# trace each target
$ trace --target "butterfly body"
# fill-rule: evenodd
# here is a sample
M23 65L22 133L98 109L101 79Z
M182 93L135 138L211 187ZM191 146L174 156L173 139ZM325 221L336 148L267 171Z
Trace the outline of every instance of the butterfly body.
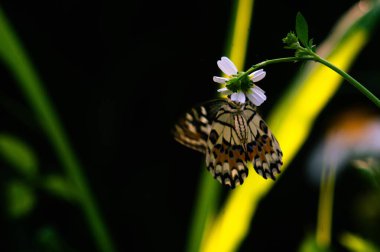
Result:
M185 116L175 127L174 134L175 139L184 145L206 154L206 165L211 174L221 183L232 188L243 183L248 174L248 170L247 163L251 161L257 173L265 178L269 177L275 180L275 175L280 173L280 168L282 164L282 152L276 139L258 113L255 106L249 102L245 103L238 103L234 102L229 99L218 99L205 104L191 110Z

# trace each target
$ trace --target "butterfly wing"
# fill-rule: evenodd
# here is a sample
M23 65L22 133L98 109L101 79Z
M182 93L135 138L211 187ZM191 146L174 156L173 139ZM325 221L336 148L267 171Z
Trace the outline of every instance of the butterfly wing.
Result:
M212 121L223 102L224 101L220 99L216 99L203 104L199 106L193 108L185 114L185 116L179 120L177 124L175 124L173 132L174 139L185 146L200 152L206 153L207 144L207 140L211 130L211 125Z
M230 103L226 102L220 109L212 122L211 129L207 143L206 162L207 168L216 179L222 184L232 188L238 185L243 184L244 180L248 175L247 161L247 157L244 144L240 138L235 126L235 109L231 107Z
M247 105L244 111L245 117L247 118L247 122L252 138L247 144L247 152L250 160L252 161L255 171L266 179L269 177L274 180L276 175L280 172L280 168L282 165L282 153L281 149L277 140L261 117L257 112L255 108L251 105Z

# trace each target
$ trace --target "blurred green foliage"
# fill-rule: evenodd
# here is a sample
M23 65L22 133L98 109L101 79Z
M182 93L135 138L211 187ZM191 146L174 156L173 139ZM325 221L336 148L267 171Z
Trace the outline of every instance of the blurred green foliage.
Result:
M27 177L33 177L37 175L38 171L38 163L37 158L33 150L23 141L18 138L8 134L0 134L0 154L3 159L9 163L11 167L15 168L19 173Z
M18 180L13 180L8 182L6 190L7 194L7 202L6 206L7 206L10 217L15 218L20 218L25 216L31 212L35 205L36 200L33 188L26 184Z

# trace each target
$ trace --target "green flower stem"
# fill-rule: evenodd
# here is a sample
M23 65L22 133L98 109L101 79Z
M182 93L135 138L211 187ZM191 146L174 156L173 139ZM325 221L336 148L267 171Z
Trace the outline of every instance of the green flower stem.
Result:
M238 76L236 79L238 81L242 79L253 72L257 69L267 66L271 64L291 62L305 61L310 60L318 62L328 67L334 71L339 74L362 93L369 99L377 106L380 107L380 100L372 93L359 82L347 73L337 67L321 57L310 50L306 49L309 54L308 56L297 57L297 56L293 57L289 57L273 59L264 61L254 65L245 72Z
M372 93L365 87L359 82L351 76L326 60L322 58L318 55L314 53L313 52L314 58L314 60L328 67L333 70L339 74L362 93L376 105L380 108L380 100Z
M248 75L253 72L257 69L264 67L271 64L281 63L294 62L306 60L311 60L315 59L311 56L306 56L302 57L289 57L273 59L264 61L254 65L250 68L243 74L240 77L239 75L239 79L244 78L242 77Z

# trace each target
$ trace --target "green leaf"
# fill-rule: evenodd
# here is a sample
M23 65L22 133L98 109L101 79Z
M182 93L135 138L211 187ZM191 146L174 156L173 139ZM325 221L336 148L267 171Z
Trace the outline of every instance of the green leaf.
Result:
M347 232L341 235L340 240L341 244L345 247L350 251L355 252L379 252L380 248L376 246L373 242L362 238L362 237Z
M13 218L19 218L25 216L31 212L34 207L35 203L35 195L31 187L24 183L18 180L14 180L9 183L6 189L7 197L7 206L9 215Z
M30 177L36 175L38 171L38 167L36 155L33 151L26 143L19 139L13 136L6 134L0 134L0 155L12 166L18 170L22 174Z
M313 41L314 43L313 39L310 39L308 45L309 48L314 52L316 52L316 45L314 45Z
M56 174L52 174L45 177L43 183L44 188L50 193L69 201L75 200L76 196L76 191L73 184L68 180L62 176Z
M300 12L298 12L296 18L296 32L297 36L302 44L306 47L308 47L308 25L305 19Z

